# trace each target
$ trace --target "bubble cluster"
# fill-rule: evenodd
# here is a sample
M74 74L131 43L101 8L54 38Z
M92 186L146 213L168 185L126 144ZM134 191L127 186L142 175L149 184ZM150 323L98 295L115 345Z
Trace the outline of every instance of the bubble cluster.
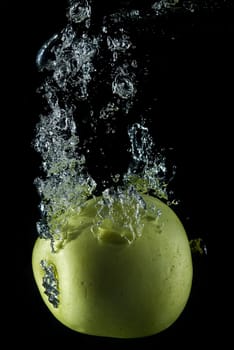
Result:
M168 174L165 157L156 148L153 139L146 124L146 117L137 114L140 75L146 79L149 74L147 60L140 62L137 53L137 36L140 30L146 30L146 36L151 30L150 25L146 26L147 21L155 22L157 18L167 13L173 13L182 8L192 12L199 6L199 1L167 0L152 1L144 8L123 8L107 14L96 23L90 0L70 0L67 12L67 23L61 31L53 35L39 50L36 61L43 81L38 90L45 102L45 108L36 127L36 133L34 142L35 148L41 155L43 175L36 179L35 183L41 198L40 208L41 218L37 225L40 237L51 240L52 251L56 248L58 242L62 243L65 239L62 227L71 213L79 212L86 201L94 196L100 196L98 203L98 216L93 226L93 231L97 238L107 223L118 223L120 232L124 232L124 239L131 242L142 233L142 218L146 210L156 213L156 208L146 208L141 194L150 194L168 201ZM112 185L105 186L105 181L101 182L105 190L97 193L97 187L101 188L88 169L86 155L92 153L92 144L96 145L95 141L99 136L100 124L108 138L108 145L116 141L123 123L128 126L127 130L130 164L126 172L111 175ZM79 126L83 123L92 135L81 136ZM102 145L99 150L99 154L104 157L105 150Z
M91 8L90 3L86 0L82 0L78 1L74 0L69 0L69 6L67 14L68 19L73 23L77 24L82 22L85 21L86 21L86 26L89 27L90 23L88 20L90 19L91 15Z
M113 188L109 188L103 191L101 199L97 202L97 216L93 225L92 230L93 233L97 238L102 240L106 230L110 236L110 234L120 236L123 242L132 243L136 238L141 236L143 228L142 218L145 214L146 204L141 196L132 185L125 188L118 187L115 191Z
M57 272L55 266L47 261L45 260L41 260L40 264L42 269L44 273L44 275L42 279L42 284L45 290L44 292L47 296L48 297L48 301L52 304L54 308L58 308L59 304L59 284L57 276Z
M168 199L167 187L168 183L167 176L167 171L165 159L160 152L156 153L154 149L154 143L152 138L150 135L148 128L138 123L135 123L129 128L128 133L130 141L132 158L132 162L129 167L127 172L124 177L125 183L134 185L137 190L142 193L148 193L150 192L159 198Z

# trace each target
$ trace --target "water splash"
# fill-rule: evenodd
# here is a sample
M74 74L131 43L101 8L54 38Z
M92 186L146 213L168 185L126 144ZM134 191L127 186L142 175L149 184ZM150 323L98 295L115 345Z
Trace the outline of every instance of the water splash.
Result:
M35 143L36 150L41 153L43 162L42 163L43 169L46 174L46 178L36 178L35 183L42 199L40 206L42 217L41 221L37 225L39 236L43 238L50 238L53 246L55 239L63 240L59 227L61 222L55 219L65 212L69 215L74 210L78 211L82 205L92 193L96 187L96 183L88 173L85 164L85 156L77 153L77 148L79 143L79 139L76 133L76 126L73 117L73 109L66 108L64 109L59 106L58 99L54 97L52 88L47 86L48 90L47 97L52 111L46 116L41 116L40 121L37 126L37 131ZM50 225L53 221L53 227Z
M46 70L46 77L39 90L46 102L46 109L47 115L41 115L37 127L35 141L35 149L42 155L42 166L45 174L45 178L36 178L35 183L42 199L40 206L42 218L37 225L38 232L40 237L50 239L53 251L55 247L55 240L64 240L61 228L61 220L55 219L66 212L68 216L71 211L79 211L83 204L92 194L97 184L87 172L85 156L78 152L79 138L74 117L76 110L74 99L82 100L88 98L88 87L91 80L91 75L94 69L92 60L97 51L98 41L84 33L79 36L69 22L66 27L59 33L52 36L40 50L37 57L37 64L40 71ZM77 15L80 21L87 18L87 12L79 10ZM74 20L74 1L70 8L70 19Z
M168 187L167 174L167 170L165 161L165 157L159 152L155 154L154 149L154 143L152 137L150 136L148 128L138 123L135 123L129 128L128 133L130 139L132 159L132 162L128 169L127 173L124 176L125 183L128 184L134 185L138 192L145 193L150 193L158 197L163 199L168 200L167 185Z
M54 90L61 91L67 93L72 89L75 93L74 97L80 99L86 99L88 95L88 86L92 78L92 74L94 71L93 63L92 62L94 57L98 50L98 38L94 37L90 37L86 32L79 36L71 24L68 24L60 33L53 35L46 44L44 44L37 57L37 63L40 71L46 69L50 74L50 79L47 80L49 86L54 85ZM66 94L64 97L69 98Z
M92 231L95 237L96 237L100 240L110 239L110 235L113 242L113 238L120 243L132 243L137 238L141 236L143 228L142 218L145 214L146 210L146 203L133 186L129 186L125 188L117 187L117 189L109 188L103 191L101 199L97 203L97 214L92 227Z
M129 243L141 236L143 228L142 219L147 211L156 217L160 215L155 208L147 208L142 195L148 193L168 201L168 182L173 174L168 174L165 157L156 148L144 117L136 115L136 105L139 98L139 83L142 72L145 78L149 73L144 63L138 61L136 39L137 33L145 27L148 20L155 21L158 17L183 9L192 13L201 6L199 1L166 0L153 1L144 8L122 8L104 16L98 25L92 15L91 1L86 0L70 0L67 12L67 24L60 32L53 35L40 49L37 58L37 66L43 77L43 82L38 90L45 102L44 112L37 125L34 144L42 159L43 176L36 178L35 183L41 198L40 208L41 212L41 219L37 225L39 236L45 239L50 239L53 252L65 240L63 227L71 214L79 212L87 200L95 195L101 196L97 203L97 216L94 221L92 231L99 240L107 225L112 222L125 240ZM103 191L97 193L98 184L94 176L90 175L85 154L99 136L100 122L110 143L117 139L110 138L120 134L117 123L122 124L123 118L126 118L124 122L128 127L129 148L131 157L131 162L126 172L111 175L112 185L107 186L102 182ZM91 135L81 136L78 126L82 122L89 127ZM100 147L100 152L105 153Z

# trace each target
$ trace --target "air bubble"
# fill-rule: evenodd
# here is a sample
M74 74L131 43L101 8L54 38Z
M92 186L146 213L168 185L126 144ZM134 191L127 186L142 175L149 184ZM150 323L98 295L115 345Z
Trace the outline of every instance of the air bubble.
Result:
M102 32L106 34L107 32L108 34L108 30L106 26L103 26L102 28Z
M138 64L136 60L132 60L131 65L133 68L137 68L138 66Z
M53 46L56 45L56 42L59 36L56 32L50 39L45 42L39 51L36 58L36 63L39 71L41 71L46 68L49 70L53 69L54 67L55 62L52 60L54 59L53 52Z
M140 11L137 9L134 9L130 10L129 14L132 19L136 19L135 18L139 19L140 15Z
M109 119L113 119L114 115L119 111L119 107L114 103L112 102L108 102L106 106L102 108L99 115L99 119L105 120Z
M128 99L133 97L135 95L136 91L134 84L132 80L124 71L120 70L120 72L116 75L114 80L112 84L112 88L113 94L117 94L120 98L124 99Z
M70 21L76 24L80 23L90 18L91 16L91 7L88 1L86 0L78 0L80 1L74 0L69 0L70 4L67 16Z
M117 51L124 52L130 48L132 44L130 40L130 37L125 34L118 38L113 38L109 36L107 38L107 44L108 48L112 51Z

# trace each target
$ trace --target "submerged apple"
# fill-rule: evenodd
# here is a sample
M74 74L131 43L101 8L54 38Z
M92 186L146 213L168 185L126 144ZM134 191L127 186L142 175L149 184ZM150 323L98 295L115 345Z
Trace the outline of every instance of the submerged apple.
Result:
M142 234L129 244L124 233L118 232L119 228L110 220L101 225L97 234L93 233L92 226L97 213L97 199L89 200L79 213L71 215L63 229L67 231L67 241L58 251L52 252L49 240L39 238L36 242L33 252L32 263L35 280L45 304L57 319L69 328L82 333L101 336L123 338L130 338L148 336L162 331L168 327L179 317L185 306L190 294L192 279L192 262L189 244L184 228L177 216L170 208L158 199L144 194L143 198L147 206L153 206L160 210L161 216L156 218L146 214L142 216Z

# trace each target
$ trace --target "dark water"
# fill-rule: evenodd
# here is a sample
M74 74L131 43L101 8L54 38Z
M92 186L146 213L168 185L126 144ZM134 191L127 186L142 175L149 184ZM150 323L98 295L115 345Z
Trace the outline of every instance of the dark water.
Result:
M233 27L233 9L220 8L189 13L174 14L161 19L164 34L154 37L154 25L147 25L147 33L141 30L137 34L140 45L138 55L143 61L146 54L151 57L150 76L144 85L145 90L141 92L142 99L138 107L142 110L151 100L152 109L148 111L150 130L160 146L173 149L168 156L177 166L177 174L173 184L173 189L181 201L176 210L184 224L190 238L203 236L209 250L207 258L195 258L195 275L193 291L185 311L177 322L165 332L146 339L125 341L103 339L81 335L71 331L57 322L44 306L32 278L30 258L33 244L37 236L35 224L39 216L37 209L39 200L32 182L38 174L40 159L30 147L39 111L41 107L35 92L39 82L35 59L39 47L52 35L64 25L66 3L53 1L34 1L15 5L11 17L16 33L15 45L11 57L18 57L14 60L15 82L12 89L16 91L17 106L11 106L15 129L13 134L17 145L13 153L15 159L22 158L21 166L15 166L12 172L16 176L21 185L17 192L17 224L14 229L18 234L16 240L16 251L17 279L15 283L17 292L13 292L15 305L12 312L16 312L17 327L13 327L20 341L24 344L32 344L29 335L38 336L42 342L56 343L60 340L66 340L69 345L76 341L78 346L96 346L116 349L123 346L155 347L159 345L169 345L171 341L184 344L189 338L190 344L212 344L222 336L225 343L224 327L218 325L221 315L222 303L217 302L221 291L217 284L222 279L219 265L220 243L220 235L223 229L222 208L221 202L227 190L225 184L229 183L226 171L228 150L231 144L230 123L232 103L229 83L233 81L233 59L232 46L234 34ZM104 12L110 13L115 8L124 5L124 1L116 1L109 4L94 3L97 23ZM139 7L144 8L148 4L137 1ZM157 101L152 101L155 95ZM132 7L133 1L128 3Z

